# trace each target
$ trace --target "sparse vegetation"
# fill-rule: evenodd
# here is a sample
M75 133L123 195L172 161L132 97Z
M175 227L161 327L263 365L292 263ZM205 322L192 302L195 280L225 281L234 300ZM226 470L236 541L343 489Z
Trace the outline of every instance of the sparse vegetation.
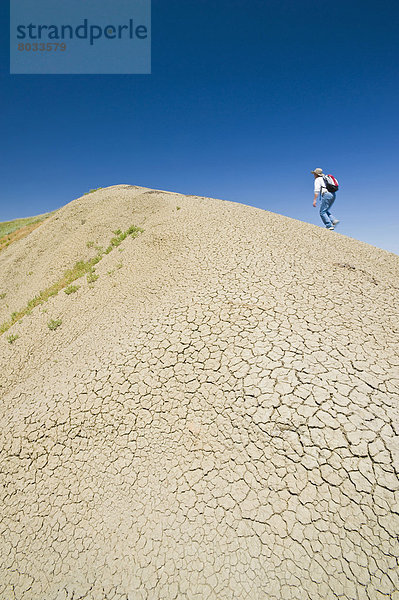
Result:
M135 238L138 235L144 231L141 228L133 226L131 226L127 231L122 233L121 230L116 230L121 232L111 239L110 244L105 251L105 255L112 251L113 248L119 246L126 238L129 235ZM117 232L112 232L115 233Z
M94 245L94 241L88 241L86 244L87 248L92 248Z
M87 274L87 281L90 285L90 283L94 283L99 277L99 275L95 273L94 269Z
M92 189L88 192L87 192L84 194L82 195L87 195L95 192L104 188L100 187L98 187L100 188Z
M5 292L0 294L0 299L4 299L6 297L6 293Z
M10 221L0 222L0 239L4 236L9 235L17 230L30 225L40 223L55 213L55 211L49 213L45 213L41 215L17 219Z
M127 231L126 233L134 238L144 231L142 228L134 226L130 226Z
M80 287L81 286L74 285L70 285L64 290L67 295L69 295L76 292Z
M15 334L14 334L7 336L8 343L12 344L14 342L19 338L19 335Z
M94 270L94 266L102 259L104 254L108 254L110 252L129 235L135 239L144 230L135 226L130 226L128 230L111 239L110 244L105 251L99 249L97 255L88 261L78 261L71 269L67 270L61 278L55 283L28 302L26 307L18 311L12 313L9 321L3 323L0 327L0 335L9 329L13 324L21 319L37 306L43 303L63 289L66 288L76 280L87 274L87 280L89 284L95 282L99 277Z
M181 208L182 207L178 206L177 205L176 210L180 210Z
M61 319L58 319L54 320L50 320L48 323L48 327L50 330L54 330L58 328L62 323L62 321Z
M42 224L42 223L57 211L53 211L54 212L47 213L33 217L29 217L0 223L0 251L14 242L27 236L32 231Z

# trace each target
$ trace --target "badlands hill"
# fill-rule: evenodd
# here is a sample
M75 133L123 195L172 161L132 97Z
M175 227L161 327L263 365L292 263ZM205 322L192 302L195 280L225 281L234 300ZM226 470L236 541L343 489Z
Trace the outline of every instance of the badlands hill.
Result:
M26 236L0 251L0 394L1 476L0 599L5 600L333 600L399 600L399 446L398 393L399 389L398 322L399 257L321 228L236 203L120 185L93 192L66 205ZM82 276L71 283L71 272Z

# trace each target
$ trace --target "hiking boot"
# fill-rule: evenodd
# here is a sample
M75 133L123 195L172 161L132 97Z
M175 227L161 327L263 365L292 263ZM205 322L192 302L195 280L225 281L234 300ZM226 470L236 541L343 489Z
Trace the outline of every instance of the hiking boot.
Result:
M332 227L327 227L327 229L332 230L336 229L333 227L335 226L330 226Z
M340 221L336 219L337 220L332 221L333 226L337 225Z

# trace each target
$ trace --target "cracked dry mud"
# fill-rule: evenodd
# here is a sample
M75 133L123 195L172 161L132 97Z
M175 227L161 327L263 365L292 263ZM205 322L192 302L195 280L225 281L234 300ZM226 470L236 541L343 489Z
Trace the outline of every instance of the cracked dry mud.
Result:
M123 185L110 187L71 202L33 232L0 253L1 322L62 275L74 262L94 255L86 241L106 246L115 228L125 230L132 224L145 229L137 239L127 239L96 266L98 280L91 286L82 277L78 291L68 296L63 291L32 311L0 338L1 507L0 526L0 598L6 600L244 600L399 599L398 289L399 257L324 229L244 205ZM50 319L62 319L62 325L53 332L46 326ZM12 345L6 341L10 333L20 336Z

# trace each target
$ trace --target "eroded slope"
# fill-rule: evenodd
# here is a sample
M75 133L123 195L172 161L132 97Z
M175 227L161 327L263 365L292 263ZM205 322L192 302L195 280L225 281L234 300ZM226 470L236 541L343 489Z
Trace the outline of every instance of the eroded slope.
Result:
M132 223L145 229L139 239L127 239L97 265L98 280L91 286L84 282L71 297L61 293L33 312L10 330L20 335L12 345L1 339L2 401L1 405L3 496L1 597L54 600L59 598L200 599L275 599L397 598L399 546L398 423L398 257L307 224L234 203L119 187L99 192L108 221L101 231ZM53 332L47 328L48 319L62 319L62 325ZM64 209L81 211L79 199ZM32 265L37 254L31 239ZM67 226L61 219L57 235ZM93 219L102 220L94 208Z

